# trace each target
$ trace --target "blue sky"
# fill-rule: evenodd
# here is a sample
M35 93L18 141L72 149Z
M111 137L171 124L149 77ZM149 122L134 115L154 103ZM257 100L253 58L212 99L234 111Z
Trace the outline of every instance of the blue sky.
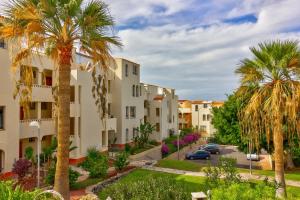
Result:
M300 0L294 0L125 0L104 0L110 5L111 13L115 18L117 25L117 32L124 44L123 50L113 50L114 55L125 57L140 63L142 68L141 77L143 82L175 88L181 99L223 100L238 86L239 78L233 73L242 58L250 57L249 47L254 46L263 41L277 39L300 39Z

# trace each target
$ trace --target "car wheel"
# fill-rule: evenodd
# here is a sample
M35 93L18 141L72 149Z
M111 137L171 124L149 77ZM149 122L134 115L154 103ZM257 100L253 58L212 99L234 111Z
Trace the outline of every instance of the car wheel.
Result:
M207 155L206 160L209 160L211 158L208 156Z
M190 160L194 160L194 159L191 155Z

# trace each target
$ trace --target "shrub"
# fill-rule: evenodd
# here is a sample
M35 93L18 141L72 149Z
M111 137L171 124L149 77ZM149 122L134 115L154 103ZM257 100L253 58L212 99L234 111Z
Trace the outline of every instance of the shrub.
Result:
M18 175L19 180L20 179L24 178L27 173L29 172L29 168L31 167L32 163L29 161L25 159L20 159L16 161L13 165L13 167L12 172Z
M229 186L223 186L212 190L211 193L211 199L214 200L218 200L222 199L223 200L239 200L243 199L252 200L271 200L275 199L275 187L268 186L263 183L252 185L249 183L236 183Z
M142 180L133 182L129 184L123 183L116 183L110 187L106 188L102 191L106 194L105 199L109 196L113 199L145 199L166 200L190 200L192 195L188 192L188 185L182 182L178 182L174 181L174 178L168 177L161 177L157 178L151 177L147 177Z
M53 164L49 167L47 175L45 178L45 182L48 184L53 185L54 183L55 176L56 166L57 165ZM70 168L69 169L69 186L72 187L74 186L77 180L80 175L77 171L75 171Z
M15 186L15 184L13 182L9 181L10 182L0 181L0 199L3 200L30 200L35 199L35 198L40 192L40 190L28 191L24 192L22 188L19 185ZM39 200L45 200L50 198L45 197L45 195L39 195Z
M181 139L180 138L179 143L179 148L181 148L186 145L185 141ZM171 143L177 148L178 146L178 141L176 140L175 140Z
M169 149L167 145L165 144L163 144L161 150L163 156L167 156L165 155L169 154Z
M28 160L32 160L33 158L34 151L32 147L31 148L30 146L26 148L25 151L25 158Z
M129 163L128 159L128 155L127 152L120 152L122 153L118 154L114 163L115 168L120 171L126 167L126 165L127 167Z
M128 144L125 144L125 150L126 152L130 152L131 148L132 147Z
M90 166L87 170L89 171L89 176L92 178L96 178L105 177L107 175L107 171L109 167L108 162L108 158L106 156L102 156L102 158L95 160L90 160Z

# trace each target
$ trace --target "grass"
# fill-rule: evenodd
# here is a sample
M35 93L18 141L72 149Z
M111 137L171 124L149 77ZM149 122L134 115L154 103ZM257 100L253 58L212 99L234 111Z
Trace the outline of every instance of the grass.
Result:
M77 182L72 187L71 189L74 190L84 189L89 186L94 185L102 181L104 179L102 178L89 178L83 181Z
M205 189L205 177L201 177L182 175L172 174L160 172L152 171L144 169L138 169L133 172L122 178L118 181L121 183L130 185L132 183L145 178L146 177L151 176L155 178L156 177L166 177L171 176L176 181L182 181L188 184L189 185L188 190L188 192L197 192L204 191ZM287 189L288 194L294 198L292 199L300 199L300 188L296 187L292 187L288 186ZM105 192L106 191L103 191L99 193L99 198L102 199L106 199L106 197L110 195L105 193Z
M181 170L191 171L196 172L200 172L205 165L198 164L194 162L185 160L179 160L163 159L159 161L158 162L156 166L165 168L169 168ZM300 181L300 172L287 171L286 173L285 171L285 176L286 180ZM253 170L253 174L256 175L260 175L274 177L274 171L268 170ZM238 168L238 171L241 173L249 173L249 171L248 169Z

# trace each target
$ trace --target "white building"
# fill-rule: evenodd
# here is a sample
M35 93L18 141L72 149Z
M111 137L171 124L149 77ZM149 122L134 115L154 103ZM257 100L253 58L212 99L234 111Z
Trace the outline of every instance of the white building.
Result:
M153 139L160 142L164 139L168 137L173 134L177 134L178 130L178 117L177 112L178 106L177 102L179 97L175 93L175 89L165 88L156 85L144 84L145 93L144 94L144 121L148 122L155 126L156 128L155 132L151 135L151 139Z
M214 127L211 122L212 118L212 108L214 107L218 107L223 105L223 102L209 101L192 101L192 108L191 106L192 114L192 126L199 130L201 134L201 137L206 138L213 137L216 131Z

